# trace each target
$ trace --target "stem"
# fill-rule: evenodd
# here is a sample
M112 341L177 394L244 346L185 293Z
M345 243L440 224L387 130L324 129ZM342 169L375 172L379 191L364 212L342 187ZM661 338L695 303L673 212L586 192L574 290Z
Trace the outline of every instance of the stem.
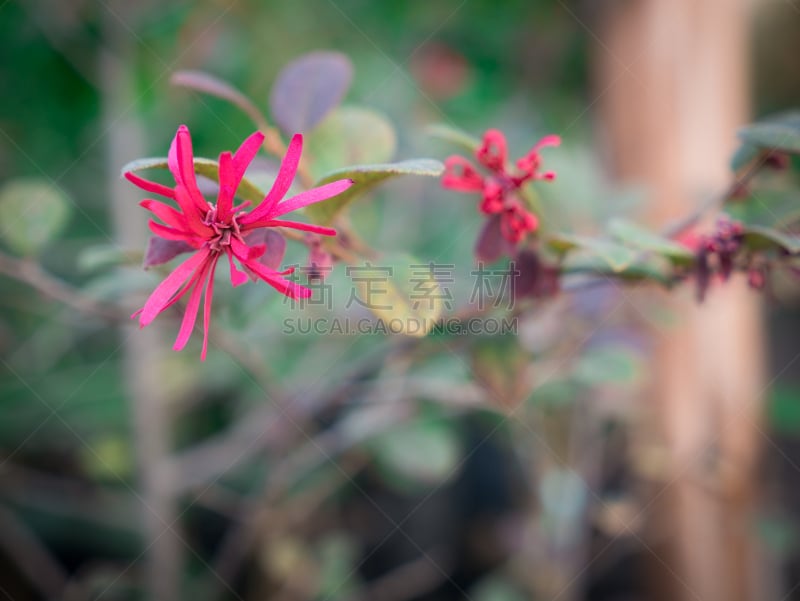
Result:
M130 317L125 314L121 308L96 300L80 292L68 284L48 273L32 259L20 259L12 257L0 250L0 273L27 284L47 296L81 312L94 315L110 321L127 321Z
M15 563L20 571L26 576L29 583L41 594L43 598L52 599L62 598L67 582L67 573L63 566L53 557L47 548L24 523L17 519L12 512L0 506L0 530L3 534L0 538L0 548L4 549L7 557Z
M167 471L172 427L167 394L158 377L162 368L158 351L162 347L160 330L149 328L123 340L122 375L133 419L133 433L141 494L136 493L145 541L145 569L148 598L163 601L177 601L180 597L184 557L184 548L177 530L178 510L169 488L174 475ZM135 112L130 112L130 99L133 98L130 64L134 48L128 31L121 31L119 21L106 12L102 25L102 35L107 47L102 47L99 54L98 73L103 84L101 94L103 124L107 133L106 162L111 218L116 239L124 247L143 247L149 235L143 219L139 219L135 192L117 177L117 166L136 156L142 156L145 146L142 126ZM122 18L131 19L140 7L132 3ZM131 303L138 303L139 298L131 298Z

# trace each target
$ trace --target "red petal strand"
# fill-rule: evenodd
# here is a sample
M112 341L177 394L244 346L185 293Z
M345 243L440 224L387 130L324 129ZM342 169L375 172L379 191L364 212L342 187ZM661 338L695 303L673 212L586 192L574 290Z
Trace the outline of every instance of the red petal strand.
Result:
M313 292L309 289L281 277L279 273L272 270L257 261L245 262L246 266L267 283L284 295L293 299L304 298L309 298Z
M167 204L151 199L145 199L138 204L150 211L164 223L169 226L179 230L185 231L189 229L187 222L183 214Z
M142 178L131 172L127 172L123 175L130 182L148 192L174 199L175 195L173 188L154 182Z
M481 191L484 185L484 179L467 159L458 155L454 155L445 159L445 172L442 178L442 187L450 189L465 192L474 192Z
M507 148L505 136L500 130L494 129L490 129L485 132L481 146L476 152L476 157L481 164L490 169L497 171L503 171L507 156Z
M182 210L188 225L191 230L201 237L207 238L212 234L213 230L209 227L204 225L203 221L209 208L206 202L204 211L201 212L194 204L188 191L182 184L178 184L175 189L176 199Z
M486 183L483 193L483 198L479 207L481 211L486 214L493 214L501 212L504 206L505 193L501 185L500 185L490 177Z
M177 147L178 143L178 139L181 129L186 129L186 125L181 125L172 140L168 154L168 166L177 184L182 181L179 165Z
M544 147L558 147L561 143L561 137L555 134L551 134L543 137L539 141L533 148L533 150L537 150Z
M151 219L148 222L149 228L153 234L162 238L169 240L183 241L195 246L194 241L196 237L191 232L187 232L163 225Z
M252 134L242 143L233 156L233 167L237 183L239 182L244 175L247 168L258 152L264 140L264 135L260 132L256 132Z
M283 159L276 179L270 191L258 206L252 211L240 219L240 224L245 224L262 218L270 214L275 205L285 196L291 185L296 173L302 151L303 138L301 134L295 134L292 139L285 155Z
M190 257L173 270L156 288L145 303L140 316L140 325L147 326L167 305L171 301L173 296L196 269L209 259L210 250L203 249Z
M235 264L232 252L228 248L227 256L229 261L230 269L230 277L232 286L236 287L245 283L248 281L248 277L246 273L238 269Z
M250 247L248 255L248 260L253 260L260 259L266 252L267 248L266 244L260 244Z
M321 186L307 190L280 203L270 212L269 217L277 217L301 208L333 197L350 188L353 184L353 180L347 179L343 179Z
M253 204L252 203L251 201L247 200L240 204L233 207L231 211L234 215L243 209L248 207Z
M230 152L222 152L219 158L219 191L217 203L217 220L223 222L227 220L231 212L233 204L233 200L239 181L236 177L232 156Z
M201 361L205 360L207 352L209 332L211 308L213 295L214 276L216 265L216 261L211 265L209 275L207 281L207 285L204 297L203 326L204 335L201 356Z
M173 350L179 351L185 347L190 337L194 327L206 278L209 270L210 264L206 263L198 270L199 274L194 283L189 300L186 307L177 338L173 346Z
M232 237L230 240L230 245L229 247L235 257L243 263L247 261L250 253L250 246L240 241L239 239Z
M178 131L177 138L177 155L178 167L180 178L179 182L184 185L191 199L198 211L203 212L207 211L207 203L198 188L194 171L193 152L191 138L188 128L184 125L181 125Z
M329 236L333 236L337 235L337 231L333 228L300 222L281 220L268 219L250 225L248 229L252 228L267 227L285 227L303 231L307 231Z

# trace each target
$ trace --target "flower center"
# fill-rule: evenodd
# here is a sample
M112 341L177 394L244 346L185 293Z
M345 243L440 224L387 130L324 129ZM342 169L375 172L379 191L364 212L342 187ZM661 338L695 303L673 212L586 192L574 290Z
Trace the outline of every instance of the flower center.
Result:
M232 236L242 242L243 240L239 225L234 214L231 214L225 221L218 218L216 205L209 204L209 209L203 222L207 226L213 228L214 234L209 237L207 241L209 248L214 251L221 252L225 246L230 246Z

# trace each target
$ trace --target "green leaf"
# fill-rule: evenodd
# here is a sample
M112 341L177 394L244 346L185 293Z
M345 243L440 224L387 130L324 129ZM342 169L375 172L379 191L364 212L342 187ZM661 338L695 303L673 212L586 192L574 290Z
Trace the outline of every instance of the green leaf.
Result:
M606 260L595 255L588 255L579 253L569 255L562 264L562 274L566 275L577 274L593 275L610 279L619 279L636 282L641 281L651 281L669 288L674 282L672 276L672 270L668 262L660 257L656 256L645 258L640 257L621 271L612 269Z
M562 254L574 250L584 251L587 256L594 256L601 259L616 273L622 272L636 261L637 256L635 252L627 247L611 241L576 235L558 235L550 238L547 242L551 249Z
M758 250L777 247L786 251L791 254L795 255L800 253L800 237L785 233L772 228L751 225L745 228L744 239L744 244L749 248L753 250Z
M431 136L453 144L462 148L470 153L474 152L481 146L481 141L473 136L459 129L443 124L435 124L426 128L426 133Z
M269 102L273 118L285 134L308 133L333 109L340 103L350 86L353 75L353 65L346 55L336 52L324 51L308 53L292 61L284 67L278 75L272 89Z
M431 267L420 260L407 254L386 255L378 264L351 267L351 277L353 286L362 302L382 323L389 333L420 337L425 336L433 327L443 312L446 296L431 273Z
M442 419L426 419L411 422L375 438L370 445L378 467L383 473L388 484L403 490L417 486L421 484L430 486L438 484L448 479L457 467L461 454L460 443L451 423Z
M143 158L132 161L123 166L121 170L122 175L127 172L134 172L149 169L168 169L168 160L164 157L153 157L149 158ZM198 157L194 157L194 169L197 174L207 177L215 181L219 182L219 164L216 160ZM237 197L257 203L263 199L266 193L251 181L243 177L237 189Z
M796 154L800 154L800 112L791 112L776 116L764 121L753 124L741 129L738 133L739 137L744 143L771 151L779 151Z
M305 137L304 153L314 176L318 177L344 165L351 165L388 162L394 157L397 142L394 128L390 121L381 113L371 109L354 106L342 106L331 112L317 128Z
M266 120L258 108L247 96L227 82L203 71L191 70L181 70L172 74L170 81L174 86L180 86L217 97L229 101L248 115L260 127Z
M735 202L728 203L725 210L732 218L746 225L755 225L771 227L782 229L800 222L800 195L795 190L767 189L760 189L757 194L753 194L748 198Z
M62 232L70 216L71 208L69 199L60 189L39 178L19 178L10 180L0 188L0 236L9 248L21 255L35 255L39 253Z
M674 263L686 265L694 262L694 254L687 248L667 238L652 232L630 221L616 217L610 221L608 227L610 235L620 241L640 250L653 252L665 257Z
M443 171L444 167L441 162L431 159L413 159L394 163L363 165L358 165L331 172L318 181L316 185L322 185L336 180L348 178L354 180L354 185L342 193L323 202L306 207L306 212L315 223L324 224L330 224L340 212L352 202L385 180L404 175L413 175L438 177Z
M761 157L765 154L764 150L754 145L744 143L735 151L730 164L732 170L737 173L743 170L747 167L755 163Z

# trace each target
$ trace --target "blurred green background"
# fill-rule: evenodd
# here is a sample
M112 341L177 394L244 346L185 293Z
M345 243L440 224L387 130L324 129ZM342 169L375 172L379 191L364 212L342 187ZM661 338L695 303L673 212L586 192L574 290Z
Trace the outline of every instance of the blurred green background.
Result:
M393 377L391 371L364 360L388 351L381 337L293 339L279 332L288 307L268 289L221 294L214 314L223 328L260 353L255 373L220 346L200 366L195 341L180 355L168 351L175 322L160 318L162 331L140 347L154 353L145 367L131 365L133 327L87 315L43 295L17 279L0 275L0 539L0 592L14 601L45 598L49 587L67 583L68 599L139 599L153 596L143 557L152 551L139 506L153 493L137 468L137 435L132 373L149 380L140 395L156 390L167 420L165 454L187 452L231 428L242 432L247 457L213 488L188 487L203 503L184 496L172 514L182 533L180 598L195 599L208 587L219 587L218 598L355 598L366 581L414 558L414 546L372 555L382 565L360 564L387 515L399 521L423 499L436 509L411 522L418 540L447 513L504 519L526 507L529 452L495 413L441 402L428 390L407 414L360 414L347 406L361 392L335 389L365 365L364 382ZM553 159L565 180L556 191L570 205L598 215L629 209L638 193L606 184L593 133L591 58L596 42L585 25L616 3L533 0L462 0L383 2L348 0L155 2L0 0L0 198L7 203L21 182L46 187L67 210L60 230L56 210L28 213L20 223L0 222L0 239L51 222L58 235L37 249L33 261L92 300L129 303L151 289L158 276L116 267L119 256L142 251L126 244L111 209L121 164L139 156L164 155L179 123L189 124L198 155L209 156L236 147L254 126L228 103L171 86L168 78L177 69L202 69L232 82L265 109L271 83L285 62L312 49L335 49L350 56L356 77L345 103L368 105L386 114L398 131L397 157L430 156L442 159L453 150L424 136L425 125L444 121L477 135L491 125L506 131L516 156L547 132L564 136L564 154ZM389 185L370 203L356 205L354 220L367 240L379 240L383 250L407 251L445 263L470 261L478 224L461 199L441 192L436 181L412 181ZM790 108L800 96L794 60L800 53L800 18L789 2L765 2L754 19L754 96L757 115ZM291 523L249 555L233 584L221 586L209 571L228 532L238 527L240 507L263 502L261 492L280 469L298 470L279 507L296 498L319 508L310 529ZM246 422L275 398L312 404L323 397L333 403L330 411L295 417L313 433L343 418L354 441L374 427L358 419L404 424L389 435L369 438L338 464L316 457L308 438L281 439L250 450ZM464 587L429 598L464 598L499 601L530 598L510 574L490 572L503 561L462 533L464 520L433 529L445 542L484 552L447 566ZM800 383L795 368L781 374L768 412L784 454L795 458L800 424ZM796 575L797 516L791 514L793 488L764 513L764 536L791 575ZM614 563L592 573L585 599L640 598L629 578L617 585ZM771 307L776 358L796 352L796 311ZM449 384L469 379L469 366L447 354L413 373ZM566 473L554 473L544 486L576 501L561 517L579 520L582 490ZM630 355L584 369L601 371L600 379L635 380L642 367ZM427 495L458 466L469 473L444 495ZM498 428L502 435L476 457L477 442ZM567 385L550 392L554 405L573 394ZM360 506L364 487L380 508ZM480 540L482 525L471 523L468 534ZM542 502L558 518L559 504ZM394 386L369 391L390 396ZM437 578L422 571L411 579Z

